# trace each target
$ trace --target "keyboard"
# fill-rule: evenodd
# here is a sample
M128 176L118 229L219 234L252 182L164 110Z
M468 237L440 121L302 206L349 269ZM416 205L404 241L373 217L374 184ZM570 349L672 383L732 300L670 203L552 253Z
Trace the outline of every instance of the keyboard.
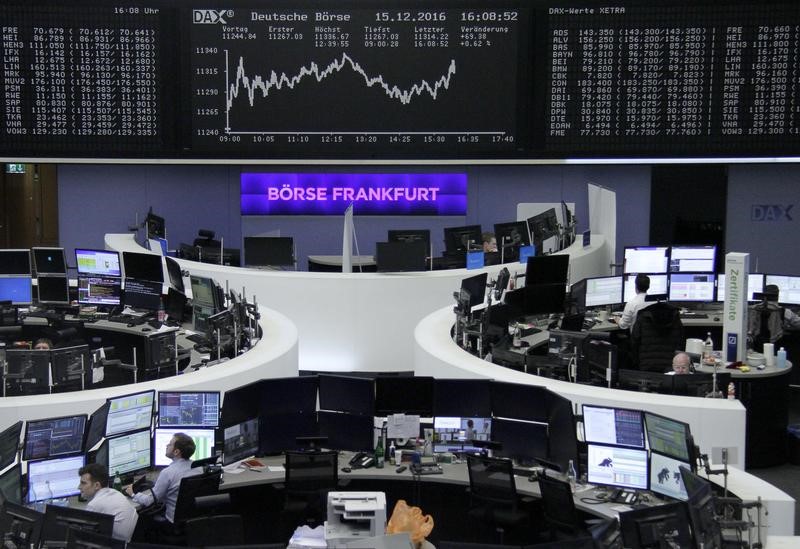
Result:
M192 334L185 337L192 342L198 344L207 344L208 342L206 337L202 334Z
M416 475L424 475L443 474L442 468L438 465L412 465L411 468L412 473Z
M684 313L681 313L680 316L681 318L708 319L708 315L704 313L688 312Z

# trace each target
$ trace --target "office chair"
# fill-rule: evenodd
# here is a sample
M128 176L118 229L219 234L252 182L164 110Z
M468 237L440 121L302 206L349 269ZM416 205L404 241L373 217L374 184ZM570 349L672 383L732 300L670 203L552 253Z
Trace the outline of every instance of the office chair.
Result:
M305 522L315 522L320 523L324 520L327 509L327 492L336 488L338 480L338 454L334 450L325 452L285 452L285 497L284 514L293 515L305 515Z
M242 516L234 514L226 514L222 515L215 515L193 518L186 521L185 526L187 547L204 547L210 545L220 546L231 545L244 545L244 530Z
M70 528L67 533L66 549L125 549L127 543L123 540L115 539L109 536L82 530Z
M195 502L204 496L213 496L218 494L220 481L222 472L220 468L199 474L187 476L181 479L179 487L174 516L174 520L171 525L164 517L156 517L155 522L159 523L162 533L159 540L174 545L185 545L186 535L186 522L190 519L202 515L205 507L199 505Z
M575 507L573 496L569 482L544 475L539 475L538 480L542 501L543 516L549 527L551 540L556 541L558 531L567 532L571 537L586 536L586 531Z
M636 369L663 373L671 369L671 363L675 350L684 348L684 332L678 309L666 302L657 302L640 311L631 331L631 338L632 358Z
M469 477L470 507L468 515L472 518L488 523L493 526L498 534L499 542L504 543L505 527L520 527L529 524L529 509L524 506L532 502L531 498L522 498L517 495L512 462L506 459L468 455L467 460Z

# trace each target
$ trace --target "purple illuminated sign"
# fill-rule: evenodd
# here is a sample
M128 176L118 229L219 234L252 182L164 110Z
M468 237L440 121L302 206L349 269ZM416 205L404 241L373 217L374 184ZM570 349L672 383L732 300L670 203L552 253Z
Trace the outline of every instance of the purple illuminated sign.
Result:
M392 173L370 174L320 173L241 173L241 215L342 215L349 204L354 203L354 215L466 215L467 205L467 178L465 173Z

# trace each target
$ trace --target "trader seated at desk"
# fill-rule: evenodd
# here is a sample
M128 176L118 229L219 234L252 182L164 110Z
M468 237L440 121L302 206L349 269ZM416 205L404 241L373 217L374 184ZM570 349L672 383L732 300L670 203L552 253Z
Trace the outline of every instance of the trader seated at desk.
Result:
M672 370L666 373L669 375L684 375L693 373L691 369L691 358L686 352L679 352L673 357L672 364Z
M127 542L131 540L134 531L138 520L138 514L132 503L119 492L109 487L109 475L106 466L97 463L93 463L80 468L78 472L80 478L79 485L79 490L82 498L88 500L87 510L114 516L114 521L112 537Z
M167 445L166 450L166 457L172 460L171 464L161 472L152 488L141 493L133 493L133 485L127 485L124 489L127 494L132 497L133 501L143 507L148 507L158 502L164 502L165 506L164 516L170 523L174 522L174 514L181 480L192 473L190 457L195 453L195 444L192 438L183 433L176 433Z
M632 328L636 320L639 311L651 305L651 302L646 302L645 299L650 286L650 278L645 274L639 273L635 279L635 296L629 301L625 305L622 316L618 322L618 326L622 329L627 329Z
M33 350L50 350L53 348L53 344L51 340L47 338L40 338L35 341L33 346Z

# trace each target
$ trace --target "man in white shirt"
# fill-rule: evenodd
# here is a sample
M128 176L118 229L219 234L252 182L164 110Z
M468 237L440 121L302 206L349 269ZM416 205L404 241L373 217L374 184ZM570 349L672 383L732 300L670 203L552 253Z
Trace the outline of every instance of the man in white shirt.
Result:
M119 540L130 541L138 520L138 514L131 501L118 491L109 487L109 476L107 468L101 464L93 463L79 469L79 490L82 497L88 500L87 510L114 516L112 537Z
M134 494L131 485L126 485L125 490L135 502L143 507L147 507L156 502L165 502L165 517L170 523L174 522L175 507L177 502L180 483L183 478L192 474L198 474L203 471L199 469L192 471L190 458L195 453L195 444L191 437L183 433L176 433L166 447L166 457L172 460L171 464L161 472L152 488L143 492Z
M631 300L627 302L624 308L622 316L618 322L618 326L623 329L627 329L632 328L636 320L637 315L639 311L649 306L652 303L644 301L650 286L650 278L645 274L639 273L635 279L635 288L636 294Z

